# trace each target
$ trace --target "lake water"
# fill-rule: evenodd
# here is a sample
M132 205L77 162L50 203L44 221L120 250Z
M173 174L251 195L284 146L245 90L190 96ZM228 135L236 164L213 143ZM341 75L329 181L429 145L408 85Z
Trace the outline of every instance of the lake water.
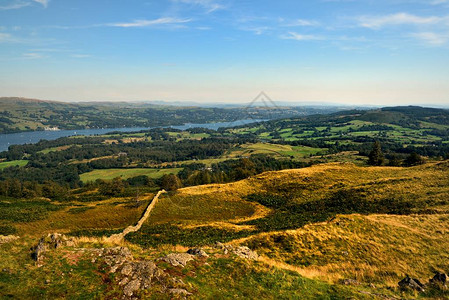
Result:
M100 135L115 131L124 132L134 132L144 130L154 129L155 127L148 128L134 127L129 128L118 128L96 129L71 130L49 131L37 131L17 133L7 134L0 134L0 151L6 151L10 145L18 145L36 143L43 139L48 140L54 140L63 137L78 135ZM223 127L231 127L253 123L262 121L264 120L257 120L250 119L246 120L239 120L231 122L223 122L199 124L187 124L176 126L166 126L173 128L183 130L196 127L217 130Z

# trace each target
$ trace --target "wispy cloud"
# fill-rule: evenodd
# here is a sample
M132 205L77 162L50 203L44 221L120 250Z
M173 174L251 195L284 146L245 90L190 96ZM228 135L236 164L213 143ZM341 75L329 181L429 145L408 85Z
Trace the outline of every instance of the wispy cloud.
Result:
M171 0L176 3L181 3L190 5L194 5L203 7L207 11L205 12L210 13L219 10L223 9L226 7L224 5L216 1L212 0Z
M34 3L38 3L42 5L42 6L46 8L48 5L50 1L51 0L12 0L14 1L10 1L9 4L4 4L0 6L0 10L10 10L23 8L29 6L34 2Z
M430 2L430 4L435 5L445 4L449 4L449 0L434 0Z
M403 13L399 13L381 16L362 16L358 18L359 24L360 26L372 29L379 29L386 26L395 25L427 25L436 24L444 20L446 18L436 16L432 16L424 17L402 12Z
M0 33L0 42L2 41L6 41L10 39L11 37L11 35L7 33Z
M294 32L288 32L290 33L281 36L282 39L287 39L301 41L306 41L321 40L325 40L326 38L322 36L306 34L301 34Z
M445 34L441 34L433 32L418 32L420 33L415 33L411 34L411 36L425 42L425 43L436 46L440 46L445 44L448 43L449 39L449 35Z
M164 18L160 18L152 20L136 20L132 22L126 23L118 23L108 24L108 26L117 27L129 28L134 27L148 27L162 25L171 25L182 24L187 23L192 21L192 19L182 19L176 18L166 17Z
M298 19L290 21L287 21L283 19L280 19L281 26L289 27L293 27L312 26L318 26L319 24L319 22L311 20L302 19Z
M41 53L31 52L29 53L25 53L21 56L23 56L23 58L30 59L41 59L46 57Z
M30 5L31 4L30 2L22 1L14 1L10 3L5 5L0 6L0 10L8 10L19 9Z
M33 1L38 3L42 5L46 8L47 7L50 0L33 0Z
M73 55L69 55L73 58L80 58L78 59L89 58L93 56L86 54L71 54Z

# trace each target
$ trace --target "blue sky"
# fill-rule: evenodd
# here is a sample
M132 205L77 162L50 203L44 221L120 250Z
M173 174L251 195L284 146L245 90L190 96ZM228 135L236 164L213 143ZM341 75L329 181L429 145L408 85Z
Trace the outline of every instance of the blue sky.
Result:
M275 100L284 101L387 105L398 104L449 105L449 0L280 0L276 1L228 0L0 0L0 96L17 96L68 101L123 100L149 100L215 102L250 102L262 89Z

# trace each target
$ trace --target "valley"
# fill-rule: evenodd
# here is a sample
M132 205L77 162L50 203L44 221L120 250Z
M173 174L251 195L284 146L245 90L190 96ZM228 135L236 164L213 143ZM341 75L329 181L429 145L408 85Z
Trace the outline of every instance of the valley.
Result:
M412 107L353 112L353 111L269 121L216 130L201 128L186 129L160 128L135 132L117 132L94 136L77 136L25 145L15 145L0 154L0 204L1 264L0 288L11 298L63 297L62 285L75 298L104 296L108 298L127 297L208 298L214 295L243 297L258 295L271 298L311 298L321 294L323 298L389 299L446 298L447 288L429 285L423 290L400 288L397 283L409 275L424 281L430 279L435 272L444 273L448 270L447 242L449 209L449 172L447 140L449 124L445 118L447 111ZM122 262L110 269L101 258L95 258L99 250L114 253L116 246L135 258L120 258L122 254L113 254L112 258L139 264L154 264L160 272L152 284L122 285L112 270L123 268ZM137 224L154 197L162 188L169 192L161 195L144 222L122 239L110 238ZM38 240L45 241L36 266L29 252ZM170 255L194 260L190 263L164 263ZM182 253L195 249L208 253L205 257ZM22 291L18 295L11 282L21 283ZM53 239L59 240L62 247L52 251ZM68 278L51 276L43 274L68 274ZM391 111L395 111L395 118L390 118ZM65 235L56 239L55 233ZM219 289L217 284L228 283Z

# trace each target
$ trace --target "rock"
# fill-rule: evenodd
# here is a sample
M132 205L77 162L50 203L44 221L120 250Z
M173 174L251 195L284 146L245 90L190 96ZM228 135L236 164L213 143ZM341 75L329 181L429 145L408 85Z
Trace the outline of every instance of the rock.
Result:
M129 281L129 278L126 277L122 279L119 283L120 286L126 285Z
M125 296L132 297L135 292L139 290L141 283L142 282L138 279L135 279L131 281L125 286L123 291Z
M340 282L341 284L346 285L352 285L354 286L359 285L361 284L357 281L353 279L342 279Z
M445 285L447 281L447 275L443 273L436 272L433 278L429 280L429 283L435 285Z
M173 288L168 290L170 294L177 296L189 296L193 294L184 289L177 288Z
M194 256L190 254L186 253L170 253L172 254L168 254L166 257L162 258L162 260L174 266L180 266L185 267L187 263L188 262L194 260Z
M121 271L121 274L125 276L127 276L131 275L131 274L133 270L132 265L130 264L125 264L125 265Z
M32 259L36 261L38 266L41 266L43 263L43 255L45 252L47 248L44 240L41 238L37 246L36 247L35 246L31 255Z
M422 292L423 290L424 292L424 285L417 279L412 278L407 275L406 278L405 278L398 283L399 286L401 290L405 290L410 289Z
M210 256L203 250L199 248L192 248L194 249L189 249L187 252L187 253L195 256L202 257L206 258Z
M216 242L215 247L215 248L222 249L222 251L225 247L225 245L224 244L220 242Z
M258 258L258 254L254 251L245 246L240 246L233 250L233 253L242 258L252 260L257 260Z
M43 254L48 250L53 249L57 249L63 246L74 246L75 244L74 240L63 235L58 233L54 233L41 237L36 247L32 248L32 252L31 256L37 263L40 267L43 263Z

